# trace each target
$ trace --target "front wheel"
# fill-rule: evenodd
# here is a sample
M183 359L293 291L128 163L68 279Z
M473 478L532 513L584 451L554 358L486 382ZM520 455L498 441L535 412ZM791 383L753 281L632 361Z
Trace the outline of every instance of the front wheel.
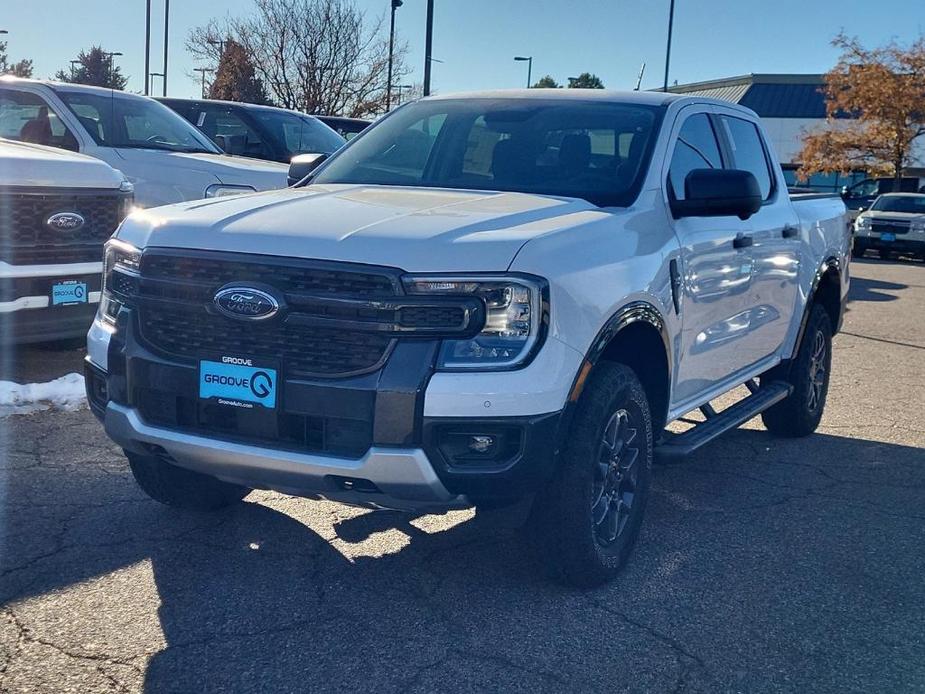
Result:
M149 497L163 504L188 510L205 511L212 511L220 509L243 499L251 490L246 487L226 482L213 477L177 466L152 456L145 456L125 451L130 467L136 482Z
M820 304L812 306L810 316L795 360L790 365L777 367L761 379L784 380L790 383L793 389L791 395L762 413L762 419L765 426L772 434L789 437L801 437L813 433L820 423L826 401L831 368L832 344L832 330L830 316Z
M635 373L627 366L604 362L596 367L579 402L571 425L559 470L553 479L535 499L530 519L526 528L542 562L555 578L573 586L584 587L599 585L613 578L624 565L638 537L649 490L653 453L652 421L646 395Z

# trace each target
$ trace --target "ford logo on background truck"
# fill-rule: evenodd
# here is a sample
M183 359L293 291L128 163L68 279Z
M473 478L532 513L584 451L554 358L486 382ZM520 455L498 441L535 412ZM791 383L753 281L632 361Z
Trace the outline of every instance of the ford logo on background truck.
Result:
M215 295L213 302L220 313L231 318L247 320L266 320L276 315L280 309L280 302L272 295L265 291L251 287L237 286L221 288Z
M85 218L76 212L60 212L50 216L46 221L46 226L56 231L76 231L85 225Z

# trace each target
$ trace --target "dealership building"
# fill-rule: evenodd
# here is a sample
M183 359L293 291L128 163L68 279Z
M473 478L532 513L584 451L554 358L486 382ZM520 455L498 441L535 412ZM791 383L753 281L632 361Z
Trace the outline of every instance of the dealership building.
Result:
M749 74L740 76L669 87L669 92L727 100L749 108L760 116L769 139L779 158L789 183L795 183L795 172L800 163L798 156L801 149L803 136L807 133L827 127L823 74ZM834 174L813 176L809 183L813 188L835 190L867 177L862 172L845 176ZM918 168L908 173L925 175L925 151L919 146Z

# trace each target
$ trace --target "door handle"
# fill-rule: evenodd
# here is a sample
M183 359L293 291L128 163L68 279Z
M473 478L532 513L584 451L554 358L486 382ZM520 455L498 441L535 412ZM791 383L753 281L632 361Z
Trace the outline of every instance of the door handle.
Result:
M783 238L795 238L799 236L799 228L795 226L788 225L782 228L782 234Z
M738 234L733 241L733 247L737 249L747 248L752 246L754 242L752 236L742 234Z

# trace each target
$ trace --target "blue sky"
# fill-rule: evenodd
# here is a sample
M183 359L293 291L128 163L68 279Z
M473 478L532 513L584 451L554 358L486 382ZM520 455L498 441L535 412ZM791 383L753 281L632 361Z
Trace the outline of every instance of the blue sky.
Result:
M609 88L632 89L642 61L647 63L643 87L658 87L662 79L669 0L435 0L434 56L445 62L433 65L433 88L441 92L486 88L520 87L526 83L526 63L514 63L513 55L534 55L534 79L549 72L560 81L585 70L598 74ZM907 42L924 30L925 8L921 0L843 0L823 2L807 0L676 0L675 31L670 79L682 83L752 72L824 72L838 57L828 42L841 28L873 46L894 37ZM65 67L80 49L95 43L126 54L116 60L130 78L129 90L143 89L144 0L84 0L43 0L36 2L6 0L0 15L0 29L8 29L9 52L12 58L30 57L35 61L36 75L44 78ZM176 96L198 96L198 85L188 75L195 65L183 47L189 30L213 17L249 12L253 0L174 0L171 7L169 93ZM411 46L412 81L422 80L425 0L406 0L398 15L398 30ZM153 0L152 71L159 72L162 64L163 0ZM389 0L356 0L372 17L387 10Z

